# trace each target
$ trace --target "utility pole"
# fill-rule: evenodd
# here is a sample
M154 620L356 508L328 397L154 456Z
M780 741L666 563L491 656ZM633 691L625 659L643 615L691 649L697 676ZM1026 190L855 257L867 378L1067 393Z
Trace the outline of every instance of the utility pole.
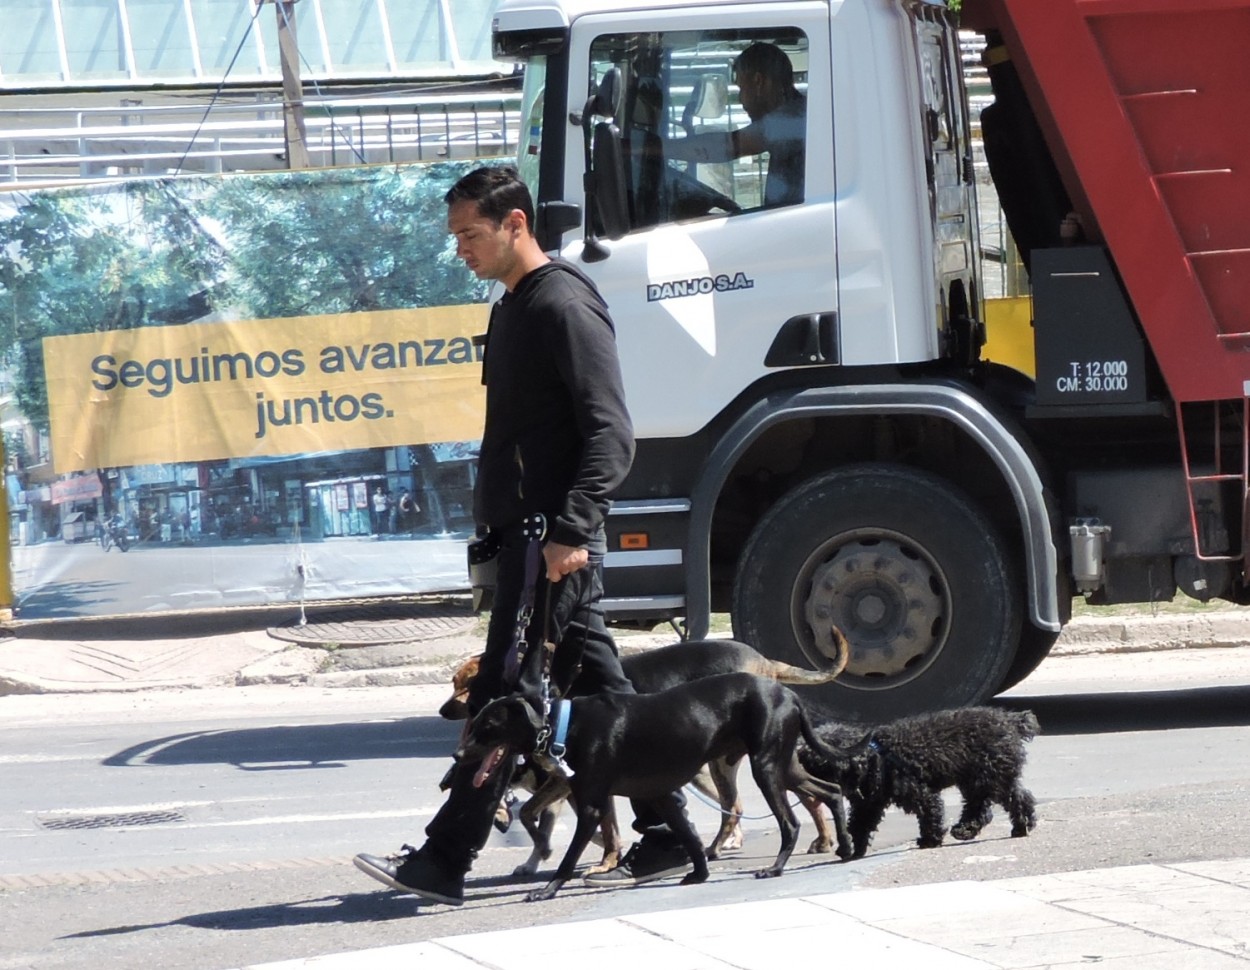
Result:
M283 103L284 129L287 163L288 169L301 169L311 167L307 148L300 74L298 38L296 28L295 0L273 0L276 9L280 59L283 84Z

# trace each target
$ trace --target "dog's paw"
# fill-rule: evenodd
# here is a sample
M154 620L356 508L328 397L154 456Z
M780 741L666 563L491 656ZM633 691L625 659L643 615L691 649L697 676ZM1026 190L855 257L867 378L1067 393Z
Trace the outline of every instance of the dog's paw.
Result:
M935 848L940 847L943 843L943 839L940 835L935 837L929 836L923 836L917 839L916 843L919 848L924 849Z
M969 841L975 838L979 833L980 829L971 825L967 826L957 824L950 829L950 835L955 839L959 841Z
M538 869L537 863L532 863L528 861L517 866L513 871L512 875L515 877L531 877L537 873Z
M709 878L709 873L705 868L701 871L693 871L684 876L678 885L693 885L705 882Z
M543 887L531 891L524 897L526 902L536 902L549 900L553 898L562 884L564 880L554 880Z
M519 800L512 796L507 796L497 808L493 820L493 827L501 833L506 833L510 828L514 819L514 811Z
M754 873L755 878L759 879L779 877L782 873L782 869L775 867L771 867L759 870Z
M832 852L832 843L828 840L822 837L817 837L810 845L807 851L810 854L825 854Z

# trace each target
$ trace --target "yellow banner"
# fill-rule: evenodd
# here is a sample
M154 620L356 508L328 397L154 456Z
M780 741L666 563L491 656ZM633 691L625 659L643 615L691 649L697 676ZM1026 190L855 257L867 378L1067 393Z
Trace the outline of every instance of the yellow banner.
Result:
M472 338L484 332L488 306L481 304L278 319L192 324L48 337L43 339L55 472L60 473L97 468L474 440L481 437L484 407L480 360Z

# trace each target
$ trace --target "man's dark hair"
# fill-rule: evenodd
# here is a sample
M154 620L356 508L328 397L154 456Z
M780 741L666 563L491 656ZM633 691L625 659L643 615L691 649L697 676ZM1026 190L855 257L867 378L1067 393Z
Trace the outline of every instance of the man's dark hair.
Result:
M446 194L443 200L449 205L466 200L476 203L479 213L499 226L511 210L518 209L525 215L528 230L533 234L534 222L534 206L528 187L520 178L515 168L503 166L499 167L482 167L469 173L456 182Z
M792 87L794 82L793 66L788 56L778 47L770 43L756 42L744 49L734 62L735 73L759 74L772 79L784 89Z

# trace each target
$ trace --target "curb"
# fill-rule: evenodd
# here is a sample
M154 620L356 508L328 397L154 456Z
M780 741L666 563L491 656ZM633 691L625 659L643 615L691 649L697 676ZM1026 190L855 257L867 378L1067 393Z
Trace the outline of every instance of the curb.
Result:
M476 636L423 637L413 652L399 646L372 657L365 643L346 644L346 651L312 643L290 644L232 668L221 668L164 679L65 680L17 669L0 669L0 698L7 695L126 693L155 690L282 685L322 688L359 688L446 684L463 661L481 651L481 644ZM1051 656L1075 656L1185 649L1216 649L1250 646L1250 610L1205 613L1077 617L1070 622L1053 647ZM616 638L623 655L675 642L675 635L668 630L660 633L621 632ZM326 669L335 662L347 664L343 669Z
M1250 644L1250 611L1224 611L1208 613L1143 615L1109 617L1076 617L1067 625L1052 650L1052 656L1108 653L1124 653L1174 649L1211 648L1227 648Z
M1050 656L1075 656L1147 652L1178 649L1219 649L1250 645L1250 611L1200 614L1150 615L1115 617L1077 617L1070 622L1055 644ZM258 684L303 684L316 687L360 687L447 684L460 663L477 652L477 647L465 645L461 653L452 660L355 670L320 671L315 668L330 652L313 648L284 652L242 671L236 681L239 686ZM622 655L674 642L671 634L625 634L615 636ZM306 662L313 665L296 669L272 669L273 662L292 663L291 653L307 653Z

